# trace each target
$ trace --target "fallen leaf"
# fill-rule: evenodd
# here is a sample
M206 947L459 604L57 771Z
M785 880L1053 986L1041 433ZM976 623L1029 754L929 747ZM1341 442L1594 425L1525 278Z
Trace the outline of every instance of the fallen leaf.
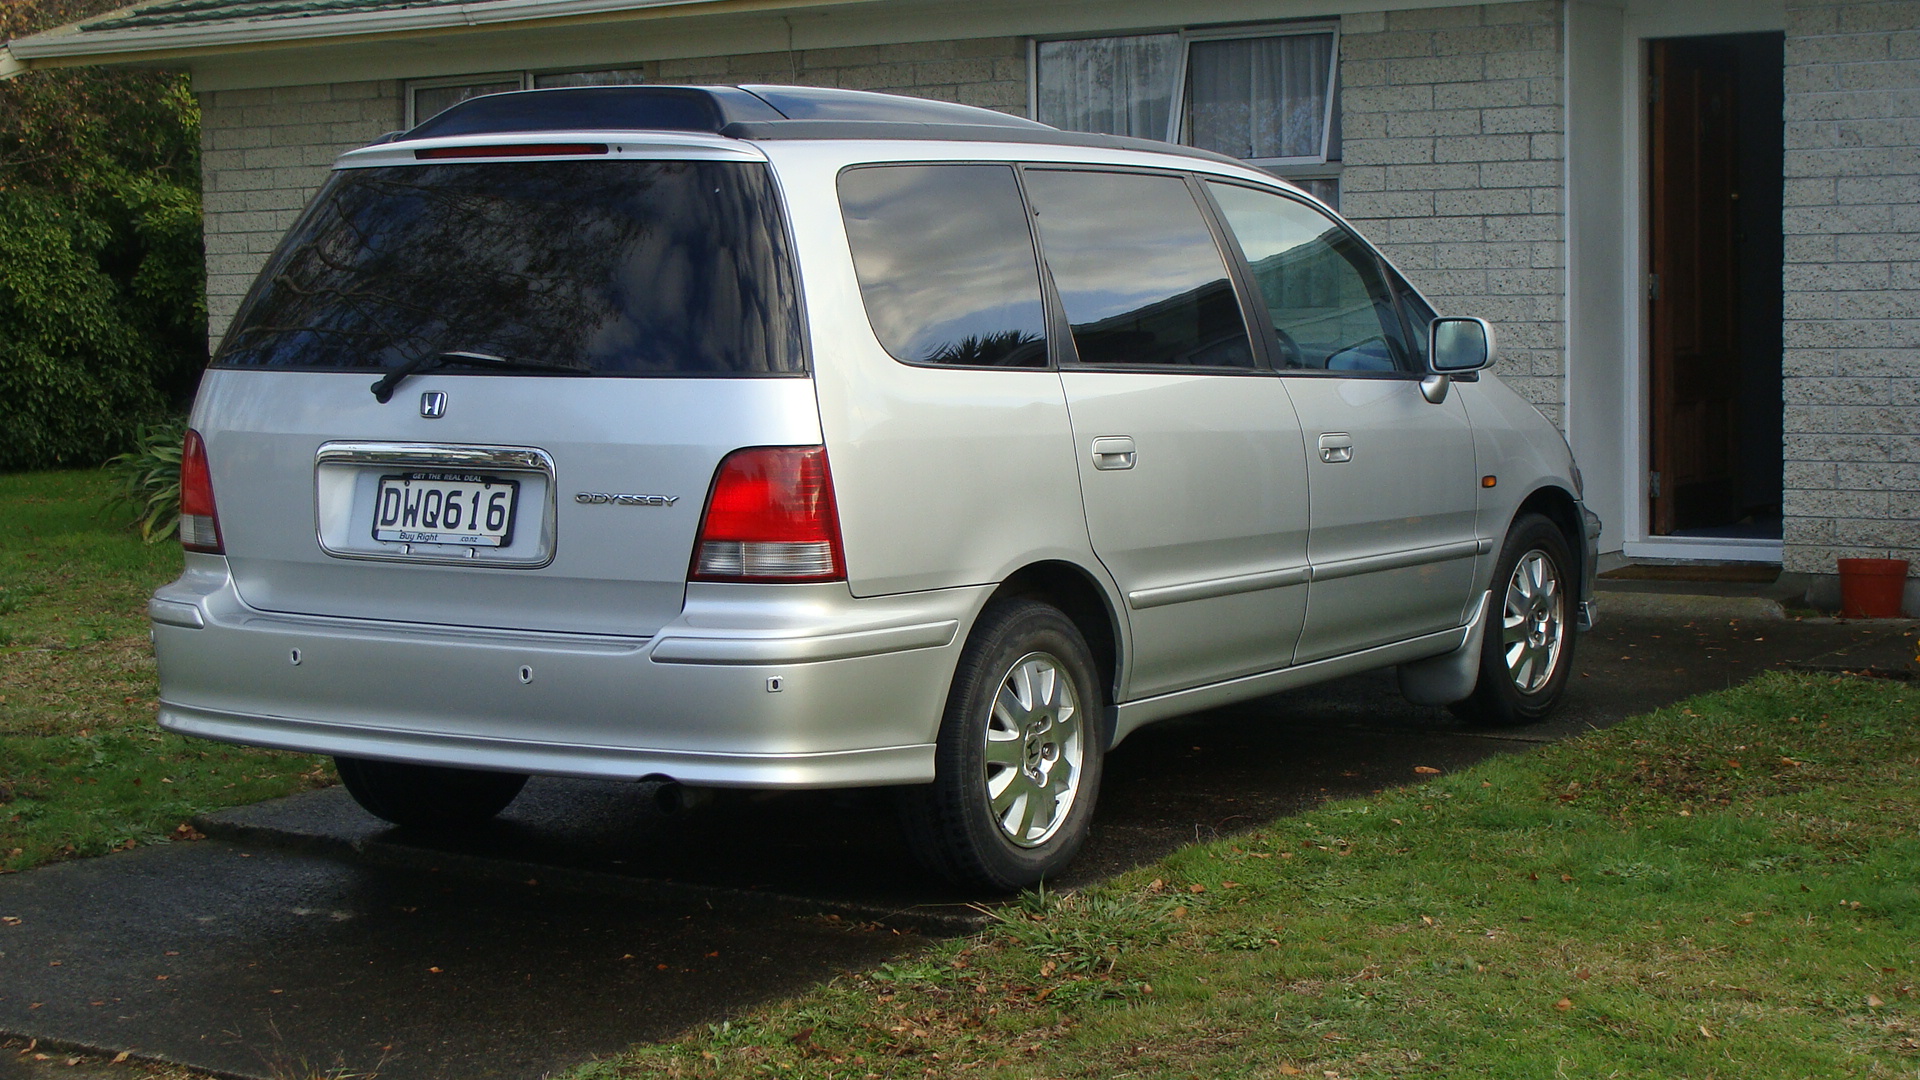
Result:
M430 966L428 970L431 973L442 973L442 968L435 966Z
M1226 889L1233 889L1241 887L1241 883L1236 881L1226 880L1222 882L1222 887Z
M1423 915L1421 918L1423 923L1428 926L1432 926L1435 925L1435 920L1430 916Z
M1563 997L1554 1004L1555 1009L1563 1012L1571 1010L1573 1004L1570 999Z
M1182 918L1189 913L1186 906L1182 905L1174 907L1169 913L1170 917L1177 919Z
M790 1037L788 1041L792 1044L798 1046L804 1045L810 1040L816 1029L815 1027L809 1026L798 1031Z
M1415 767L1413 771L1417 774L1424 775L1436 775L1442 771L1438 768L1422 765Z
M1282 1075L1293 1076L1304 1075L1303 1071L1289 1064L1282 1063L1277 1068L1277 1072Z
M1867 996L1866 1002L1869 1007L1879 1007L1883 1005L1884 1001L1873 993Z
M1698 1028L1699 1033L1705 1038L1712 1039L1717 1037L1704 1025L1699 1025Z
M1049 960L1043 964L1039 973L1042 978L1051 976L1056 969L1057 965L1054 961Z
M127 1061L130 1056L130 1052L126 1051L121 1051L110 1062L114 1064L121 1064Z
M1570 883L1575 879L1569 874L1563 874L1561 876L1561 881L1564 883Z
M1201 883L1195 883L1188 886L1188 892L1192 894L1200 894L1204 893L1208 890L1205 885Z
M1591 974L1588 968L1582 967L1575 972L1575 977L1583 981L1591 979Z

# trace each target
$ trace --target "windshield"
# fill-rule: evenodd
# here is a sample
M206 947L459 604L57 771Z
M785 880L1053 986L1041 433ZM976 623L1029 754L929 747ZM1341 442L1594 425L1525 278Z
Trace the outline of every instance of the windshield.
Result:
M393 369L426 356L459 351L513 359L521 367L567 367L598 375L752 375L804 371L796 282L773 183L763 163L600 160L408 166L340 170L331 178L263 270L222 343L216 366L316 369Z

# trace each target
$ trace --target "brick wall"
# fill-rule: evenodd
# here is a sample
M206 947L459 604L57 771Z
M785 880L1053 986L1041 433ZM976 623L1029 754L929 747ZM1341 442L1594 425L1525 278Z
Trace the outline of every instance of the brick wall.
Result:
M1920 2L1842 3L1789 0L1785 84L1785 558L1787 570L1831 575L1840 556L1899 557L1920 563L1920 332Z
M201 95L209 338L215 347L256 274L339 154L404 125L403 84L379 81L266 89L213 91ZM1024 114L1026 105L1026 49L1021 39L999 38L810 50L650 62L636 65L648 82L793 83L900 92Z
M1445 313L1485 316L1500 330L1499 376L1558 424L1563 422L1565 360L1562 5L1558 0L1346 15L1340 39L1345 171L1341 183L1341 207Z

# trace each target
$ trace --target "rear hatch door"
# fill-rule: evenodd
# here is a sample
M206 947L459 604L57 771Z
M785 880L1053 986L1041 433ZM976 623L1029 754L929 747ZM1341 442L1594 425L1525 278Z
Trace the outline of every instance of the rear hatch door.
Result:
M224 545L238 590L250 606L269 611L469 626L630 635L649 635L677 614L704 501L718 461L738 446L818 443L817 411L805 365L797 278L773 180L763 156L737 142L693 136L652 142L629 133L470 148L456 159L418 157L403 144L349 155L274 255L225 336L193 421L206 439Z

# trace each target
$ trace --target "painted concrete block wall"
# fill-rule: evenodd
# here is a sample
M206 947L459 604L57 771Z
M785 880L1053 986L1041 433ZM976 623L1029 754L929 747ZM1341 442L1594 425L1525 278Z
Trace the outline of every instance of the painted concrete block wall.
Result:
M1920 2L1849 3L1788 0L1785 87L1785 569L1832 575L1838 557L1905 557L1920 566Z
M1345 15L1340 26L1343 144L1342 208L1444 313L1486 317L1499 328L1501 377L1558 424L1564 422L1565 350L1564 79L1563 14L1560 0Z
M266 89L213 91L201 95L209 340L215 348L256 274L339 154L404 125L403 82L390 80ZM755 54L636 63L646 82L793 83L909 93L1025 115L1026 107L1026 47L1020 38L992 38Z

